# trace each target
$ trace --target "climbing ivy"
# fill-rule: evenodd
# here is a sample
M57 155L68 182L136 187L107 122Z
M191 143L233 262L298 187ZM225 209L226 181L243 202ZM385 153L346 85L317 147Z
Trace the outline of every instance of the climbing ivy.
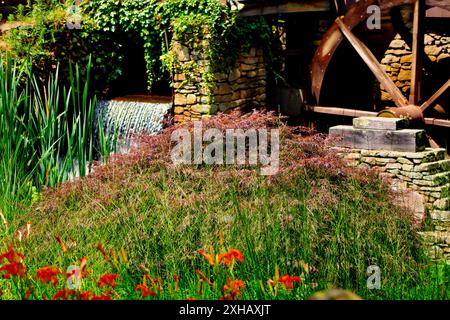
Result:
M77 63L83 65L91 54L93 58L93 72L101 91L120 78L124 70L126 55L126 46L130 41L143 45L149 91L178 65L175 57L171 53L171 44L174 37L185 43L201 43L202 54L206 54L211 66L203 75L205 82L212 81L215 72L226 72L233 65L239 51L247 46L259 46L268 49L272 40L272 31L265 19L260 17L252 18L239 18L236 12L221 4L218 0L88 0L82 1L80 9L81 21L80 28L69 28L70 10L74 4L73 0L62 1L58 0L39 0L26 7L28 27L14 30L8 39L9 45L17 55L27 60L31 58L38 73L44 78L46 72L60 64L63 71L65 65ZM192 70L196 67L188 65Z
M121 32L139 37L144 47L144 52L147 69L147 77L149 89L169 70L173 67L173 57L168 57L172 36L187 41L195 41L203 38L207 29L208 44L205 50L211 64L211 72L223 72L232 66L241 47L255 45L259 42L264 43L266 48L271 36L271 30L263 18L246 19L239 19L236 12L223 5L217 0L168 0L164 1L152 0L143 0L139 1L129 0L90 0L83 5L84 12L105 32Z

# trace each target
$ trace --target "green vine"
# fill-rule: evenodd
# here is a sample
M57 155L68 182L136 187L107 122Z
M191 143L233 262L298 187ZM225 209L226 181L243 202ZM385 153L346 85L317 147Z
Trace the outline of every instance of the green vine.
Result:
M236 13L226 6L221 5L218 0L169 0L165 1L149 0L136 1L132 0L90 0L84 7L86 13L106 32L121 32L136 35L140 38L144 46L144 52L147 69L147 77L149 89L168 72L180 66L171 55L171 41L173 37L187 44L191 44L199 39L206 40L206 44L201 49L208 58L210 67L203 77L211 79L215 72L227 72L233 66L240 48L257 44L258 42L267 44L271 36L271 30L263 18L240 20Z
M216 73L227 73L233 66L240 50L253 46L269 48L273 37L271 28L264 18L240 18L235 11L215 0L84 0L79 9L81 17L81 29L68 30L67 23L70 18L69 10L75 1L38 0L31 7L27 7L25 19L29 21L29 27L11 31L10 46L18 56L33 59L35 65L44 73L58 64L83 64L90 54L93 58L93 70L99 84L107 85L120 78L124 71L127 50L126 45L131 41L143 46L149 92L162 80L166 80L174 70L179 70L180 65L172 54L172 40L177 39L189 45L196 46L209 63L207 70L201 74L206 87L213 80ZM196 67L191 64L183 64L183 70L188 77Z

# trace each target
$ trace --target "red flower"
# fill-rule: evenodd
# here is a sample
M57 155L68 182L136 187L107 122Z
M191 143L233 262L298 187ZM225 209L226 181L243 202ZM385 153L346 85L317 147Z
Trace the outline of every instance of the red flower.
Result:
M144 284L138 284L136 287L136 291L141 291L142 293L142 297L155 296L156 294L153 290L149 288Z
M60 290L53 296L52 300L69 300L69 298L70 298L76 297L76 291L65 288L61 290Z
M39 279L41 283L52 283L50 284L55 285L57 284L59 280L58 281L57 275L62 274L62 272L56 267L45 267L38 269L36 273L37 278Z
M24 265L22 263L18 262L13 262L3 266L0 268L0 272L5 272L3 276L6 279L10 279L11 275L12 276L24 277L26 274L26 269Z
M279 282L285 284L283 285L287 288L285 289L291 289L293 288L293 284L294 282L298 282L301 283L302 281L301 277L297 276L283 275L285 276L280 277Z
M228 252L223 254L220 254L218 258L219 262L221 262L226 265L230 265L233 260L238 260L236 261L242 262L244 261L244 257L240 250L236 249L232 249Z
M121 277L119 275L115 274L109 274L107 273L100 277L100 278L98 282L98 286L99 288L103 288L106 285L111 286L109 287L115 288L117 284L116 284L115 280L117 279L121 279Z

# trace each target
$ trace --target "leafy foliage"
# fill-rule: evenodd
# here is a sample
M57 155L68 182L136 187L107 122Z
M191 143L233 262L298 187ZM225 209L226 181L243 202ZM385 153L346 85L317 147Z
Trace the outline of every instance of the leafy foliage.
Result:
M127 47L127 40L142 44L146 66L148 86L150 90L171 71L173 64L163 63L161 57L169 53L173 37L191 41L206 39L208 44L205 49L212 66L211 72L224 71L232 65L241 47L265 42L265 48L270 41L271 31L263 18L239 19L234 11L214 0L171 0L167 1L145 0L141 1L127 0L122 1L110 0L92 0L81 3L81 29L67 29L67 22L71 18L70 9L71 0L64 3L57 2L51 6L40 3L35 4L28 18L33 26L14 30L10 35L9 42L19 57L32 57L36 68L43 74L47 71L55 68L56 64L60 62L62 70L70 63L85 63L88 56L92 54L94 73L100 86L111 83L122 76Z
M69 22L73 15L70 11L68 5L57 1L50 3L39 1L33 5L32 9L27 16L23 18L25 26L9 31L5 37L13 54L24 64L31 60L34 73L39 80L45 81L49 74L56 71L57 65L63 75L62 82L69 76L69 65L74 64L86 65L92 55L93 78L92 83L96 90L100 91L121 76L121 66L123 59L122 47L118 38L102 31L89 19L82 19L81 29L67 27ZM86 77L86 70L81 69L82 76Z

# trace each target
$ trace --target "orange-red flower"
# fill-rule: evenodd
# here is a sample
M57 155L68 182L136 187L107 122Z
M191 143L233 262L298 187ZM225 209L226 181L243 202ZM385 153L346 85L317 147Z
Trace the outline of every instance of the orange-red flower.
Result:
M13 262L3 266L0 268L0 272L4 272L4 273L3 277L6 279L10 279L11 277L12 276L25 277L26 273L26 269L22 262Z
M22 262L24 258L23 254L15 251L13 246L11 244L8 248L8 251L2 254L0 254L0 262L5 259L10 263L17 262Z
M238 279L230 281L228 284L226 284L224 285L223 290L225 291L232 290L230 291L239 290L245 288L245 284L244 281Z
M302 281L301 277L297 276L283 275L285 276L281 276L279 280L280 283L283 283L286 288L287 289L291 289L293 288L293 284L294 282L298 282L301 283Z
M51 267L44 267L37 270L36 275L38 279L41 283L52 283L50 284L55 285L57 284L59 280L58 281L57 275L62 274L62 273L59 269L59 268L53 266Z
M235 279L237 280L233 280L229 281L229 283L224 285L223 289L226 294L225 296L220 298L222 300L233 300L237 298L235 297L242 297L241 289L245 289L245 284L243 280Z
M99 288L102 288L107 285L113 288L115 288L117 284L116 284L115 280L117 279L121 279L121 277L120 276L116 274L111 274L107 273L103 275L102 275L97 283Z
M214 251L212 247L210 247L210 253L208 253L204 250L202 249L198 250L198 253L203 256L208 263L212 266L216 265L215 264L215 260L216 256L215 257Z
M112 300L111 296L109 295L102 294L99 296L96 295L92 296L91 300Z
M155 296L156 294L153 290L149 288L144 284L138 284L135 290L137 291L141 291L142 295L142 297Z
M76 296L76 292L77 291L65 288L63 289L58 291L52 298L52 300L69 300L69 298L77 297Z
M102 294L98 296L94 293L91 291L84 291L86 292L81 292L79 295L80 300L112 300L111 296L109 295Z
M220 254L218 258L219 262L223 263L223 264L227 265L231 264L233 260L238 260L236 261L242 262L244 261L244 257L240 250L236 249L232 249L227 252L223 254Z
M176 274L174 277L174 280L175 284L174 291L175 293L179 291L179 278Z
M94 295L94 293L90 291L84 291L86 292L81 292L79 296L80 298L80 300L89 300L92 298L90 297Z

